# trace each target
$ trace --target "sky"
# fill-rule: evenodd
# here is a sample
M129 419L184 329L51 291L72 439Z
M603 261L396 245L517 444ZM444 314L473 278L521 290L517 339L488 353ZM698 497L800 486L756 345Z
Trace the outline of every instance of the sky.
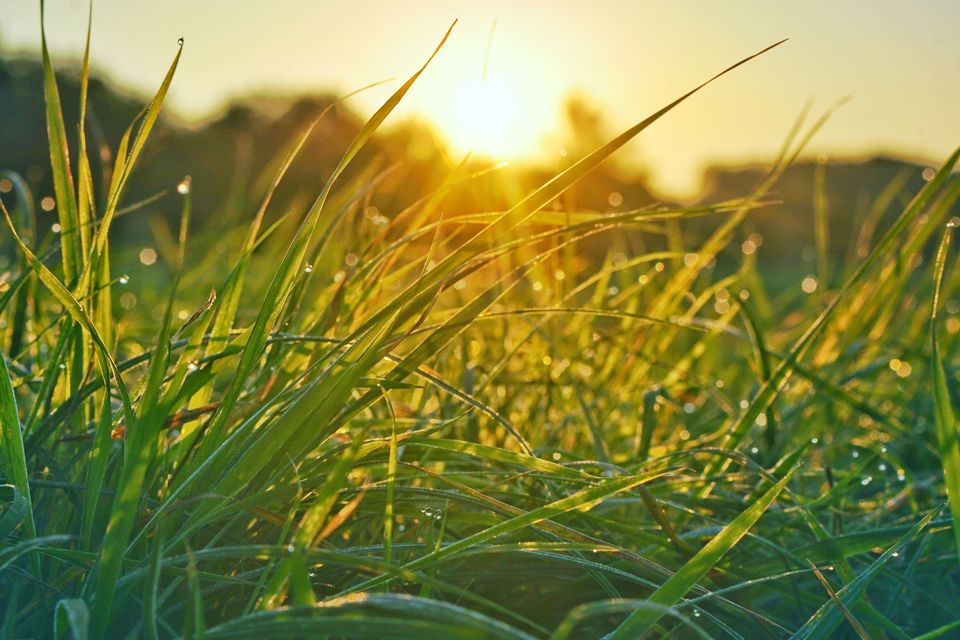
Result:
M708 87L643 133L622 152L620 158L643 167L661 192L687 196L697 190L702 169L712 164L771 160L804 105L811 102L814 115L850 96L811 145L810 153L842 158L885 152L938 164L960 141L960 0L731 1L559 0L162 0L94 0L91 56L95 69L119 85L146 96L158 86L182 36L186 44L168 102L181 118L196 120L211 116L233 99L253 94L331 91L342 94L380 80L393 79L350 100L360 113L371 114L428 56L455 18L458 22L450 39L390 120L418 117L430 120L457 151L470 147L501 160L549 158L563 151L559 130L564 100L572 94L583 96L604 118L611 135L625 129L735 61L785 37L790 41ZM87 0L47 0L47 33L55 64L79 58L85 33ZM39 1L0 0L0 52L37 52L39 44Z

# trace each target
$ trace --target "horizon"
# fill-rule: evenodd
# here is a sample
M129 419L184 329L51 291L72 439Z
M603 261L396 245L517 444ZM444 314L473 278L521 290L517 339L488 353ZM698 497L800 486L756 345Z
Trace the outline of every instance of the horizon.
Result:
M942 162L960 136L960 124L950 115L960 109L960 88L938 81L960 74L960 44L944 38L957 55L943 55L938 33L948 34L951 14L960 19L960 6L938 1L914 7L860 2L838 8L795 9L795 13L754 3L723 11L684 3L657 10L657 21L640 25L645 7L615 1L601 17L581 3L564 3L551 14L553 31L544 28L535 3L514 7L496 2L477 7L465 2L449 3L438 13L420 2L404 5L405 10L368 3L305 8L298 2L287 3L282 11L262 12L254 2L219 20L210 20L217 7L206 5L185 12L183 0L174 0L160 9L104 0L93 3L92 64L96 73L116 88L147 96L175 51L178 36L187 40L177 79L171 89L169 115L192 125L213 119L232 103L256 101L257 97L347 92L390 77L400 78L422 64L453 19L459 18L449 40L388 126L412 119L430 122L454 153L475 152L492 160L542 164L565 152L561 106L571 96L580 98L599 115L605 134L612 136L740 58L787 36L788 42L710 86L664 122L653 127L617 156L622 165L642 170L656 192L686 199L699 193L706 168L758 164L771 160L800 112L810 103L812 118L852 94L812 142L806 155L849 159L889 156L922 164ZM46 11L49 46L57 69L79 59L86 25L86 1L49 2ZM0 25L0 54L36 54L39 50L39 8L3 0L6 19ZM395 79L361 93L347 103L362 117L367 117L399 82ZM338 65L320 64L361 33L379 45L337 59ZM325 38L303 42L311 20L290 21L304 12L326 22ZM678 50L670 37L682 23L702 46ZM262 37L255 48L250 30L271 31L276 24L295 31L289 38ZM398 13L421 18L401 32L390 27L398 21ZM571 40L581 34L581 47L551 47L549 42ZM927 104L913 98L936 88L938 100ZM742 100L762 86L765 100ZM152 28L137 31L133 26L142 17ZM629 41L634 48L628 57L619 51ZM292 56L308 61L292 67ZM847 57L835 57L842 44ZM234 65L241 53L250 58ZM635 24L639 43L631 40Z

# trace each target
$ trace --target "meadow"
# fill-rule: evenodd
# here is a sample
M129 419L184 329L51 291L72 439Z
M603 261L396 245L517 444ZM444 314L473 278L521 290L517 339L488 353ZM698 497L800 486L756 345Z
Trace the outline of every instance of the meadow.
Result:
M0 277L0 637L5 638L801 638L960 638L960 449L955 412L960 379L960 287L952 238L960 192L956 151L912 193L896 180L876 195L849 255L838 261L830 254L825 202L810 222L817 239L816 273L775 287L756 261L761 242L748 228L776 199L776 183L829 116L800 118L761 181L739 199L698 206L660 206L611 212L564 207L564 195L642 131L725 73L748 73L753 54L603 144L502 211L450 211L444 202L478 176L461 168L401 211L378 211L367 204L380 185L371 171L348 169L444 44L364 124L323 188L276 212L271 197L314 129L301 130L243 194L252 207L200 226L194 220L189 176L170 190L182 214L152 257L112 250L112 224L145 206L126 199L180 59L183 41L154 98L108 155L87 142L85 108L89 60L82 61L80 113L65 113L44 39L45 111L57 214L55 233L40 231L34 195L18 174L0 174L4 245L11 259ZM629 231L656 240L654 251L624 253L616 238ZM705 238L686 227L705 218L715 223ZM586 244L609 247L598 259L580 250Z

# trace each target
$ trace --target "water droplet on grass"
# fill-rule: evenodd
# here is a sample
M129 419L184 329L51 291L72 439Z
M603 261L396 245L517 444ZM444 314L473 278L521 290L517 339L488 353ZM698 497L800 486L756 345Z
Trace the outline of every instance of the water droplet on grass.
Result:
M307 273L312 273L313 269L313 265L312 264L308 264L304 266L304 272Z
M124 285L128 284L130 279L128 275L121 275L119 279L119 284Z
M182 47L184 44L184 39L183 37L179 37L177 42L179 47L180 46Z
M186 176L177 186L177 192L182 195L190 194L191 189L191 176Z

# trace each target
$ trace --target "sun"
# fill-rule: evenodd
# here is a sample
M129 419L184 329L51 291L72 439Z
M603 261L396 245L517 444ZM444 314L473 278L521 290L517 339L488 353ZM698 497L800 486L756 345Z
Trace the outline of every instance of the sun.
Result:
M513 158L530 153L535 145L530 124L524 121L525 114L517 91L503 80L492 78L486 78L462 85L458 90L451 109L438 119L441 132L453 148L462 152L469 152L497 159Z

